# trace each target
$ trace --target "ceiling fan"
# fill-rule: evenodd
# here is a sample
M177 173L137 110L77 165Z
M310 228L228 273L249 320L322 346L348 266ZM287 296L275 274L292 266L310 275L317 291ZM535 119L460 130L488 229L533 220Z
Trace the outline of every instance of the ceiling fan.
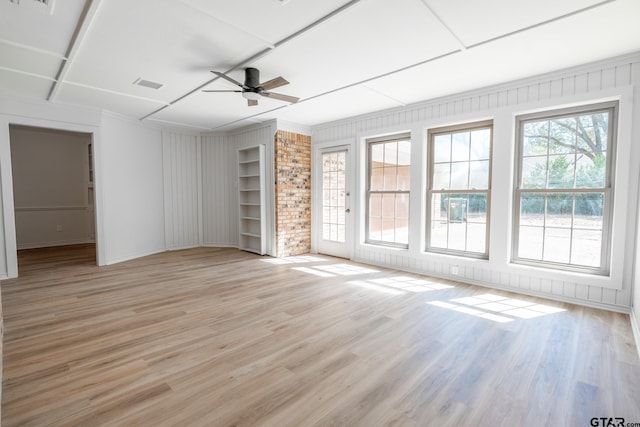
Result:
M214 74L240 87L243 90L203 90L203 92L229 92L242 93L242 96L248 100L248 106L254 106L258 105L258 100L262 97L266 97L292 103L298 102L299 98L273 92L269 92L269 90L289 84L287 80L280 76L260 84L259 70L255 68L245 68L245 79L244 84L237 81L220 72L214 71L210 71Z

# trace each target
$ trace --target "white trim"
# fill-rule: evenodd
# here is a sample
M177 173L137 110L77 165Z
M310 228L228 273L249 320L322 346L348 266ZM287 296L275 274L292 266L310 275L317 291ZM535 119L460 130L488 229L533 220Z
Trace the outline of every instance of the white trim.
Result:
M632 331L636 346L639 358L640 356L640 321L639 323L638 318L636 315L635 310L638 308L632 308L632 309L629 315L630 317L630 321L632 329Z
M162 253L168 251L163 246L162 248L158 248L144 251L136 254L128 255L106 260L106 261L103 265L110 265L119 263L151 255Z
M46 242L39 242L24 244L20 244L16 246L18 250L28 249L43 248L53 247L74 245L85 244L91 244L96 242L92 239L73 239L71 240L50 241Z

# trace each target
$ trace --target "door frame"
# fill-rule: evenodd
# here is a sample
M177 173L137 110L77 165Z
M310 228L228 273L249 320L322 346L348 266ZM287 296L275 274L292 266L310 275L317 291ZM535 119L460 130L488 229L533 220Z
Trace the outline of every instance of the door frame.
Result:
M103 228L104 221L102 205L101 144L98 126L29 117L16 116L0 117L0 177L2 196L2 219L4 243L4 256L7 270L6 278L18 278L17 245L14 206L10 132L9 125L45 128L55 130L85 133L91 135L91 140L93 151L94 218L95 222L96 264L100 266L106 264L104 259L105 247Z
M312 219L311 224L312 228L311 253L318 253L320 242L322 238L322 209L323 205L322 194L322 168L320 163L323 152L332 151L347 151L346 178L346 190L350 193L349 202L350 213L346 216L345 243L347 250L346 258L351 260L354 256L356 224L355 220L358 213L358 199L355 193L355 179L356 175L355 170L356 163L355 158L355 140L351 139L344 139L342 140L332 141L314 144L312 148L312 178L311 182L312 186Z

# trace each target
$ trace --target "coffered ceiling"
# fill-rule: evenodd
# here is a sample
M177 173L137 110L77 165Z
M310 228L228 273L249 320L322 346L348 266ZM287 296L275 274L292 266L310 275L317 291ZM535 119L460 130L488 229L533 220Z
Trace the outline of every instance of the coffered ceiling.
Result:
M146 121L184 126L196 129L224 131L275 118L310 125L407 104L633 52L640 51L640 0L474 0L233 0L0 0L0 93L101 108ZM273 91L301 98L296 105L262 97L258 106L249 106L240 93L203 93L202 89L237 89L208 71L226 72L231 78L242 82L245 67L259 68L262 82L281 75L291 83ZM161 84L159 90L137 84L140 79Z

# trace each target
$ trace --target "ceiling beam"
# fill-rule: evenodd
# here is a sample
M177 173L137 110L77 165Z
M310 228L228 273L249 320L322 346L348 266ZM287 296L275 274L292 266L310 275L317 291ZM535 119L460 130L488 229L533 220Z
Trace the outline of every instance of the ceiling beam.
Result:
M273 47L269 47L238 63L224 72L223 74L227 74L239 68L246 66L268 54L270 52L293 40L321 24L352 7L363 0L352 0L310 24L279 41L274 44ZM167 105L160 108L140 118L140 120L146 119L158 113L168 107L184 99L220 78L216 76L172 101Z
M58 92L61 83L68 70L70 64L78 50L84 36L85 36L92 21L95 16L101 0L86 0L75 28L62 61L60 65L54 81L47 97L47 101L52 101Z

